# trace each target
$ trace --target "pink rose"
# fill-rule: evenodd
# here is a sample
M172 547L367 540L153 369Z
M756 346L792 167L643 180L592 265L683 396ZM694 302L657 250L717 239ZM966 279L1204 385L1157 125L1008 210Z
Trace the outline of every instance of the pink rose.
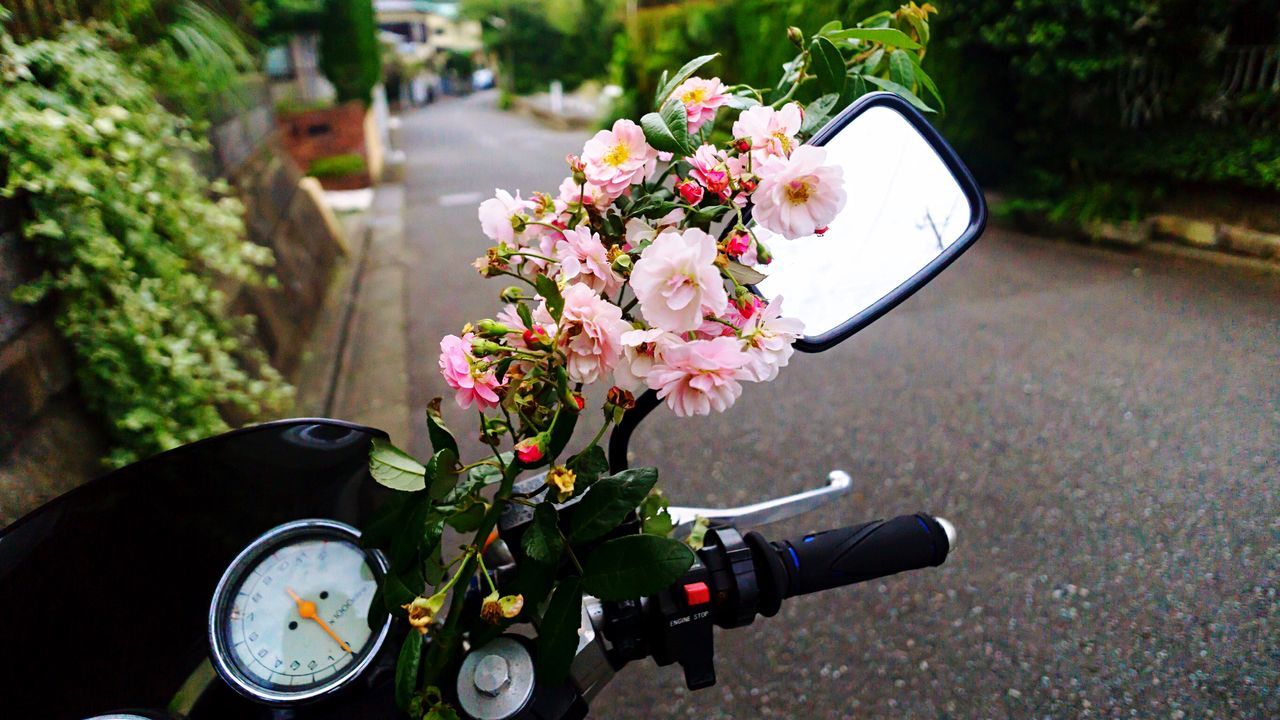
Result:
M722 279L714 263L717 254L715 239L695 227L681 232L670 230L661 232L641 254L632 271L631 284L647 321L662 329L677 333L693 330L701 325L704 312L719 314L729 302Z
M758 168L762 181L753 196L754 205L753 216L761 226L791 239L812 235L818 228L830 225L846 202L846 195L843 185L843 169L837 165L825 165L826 149L816 146L806 145L796 149L789 158L772 157Z
M561 344L568 356L567 373L573 382L592 383L614 368L622 354L621 335L631 329L630 324L623 320L621 308L602 298L584 283L573 283L563 290L564 307L560 325L563 330Z
M789 103L778 110L762 105L752 107L742 112L733 125L732 132L734 137L749 140L757 162L771 156L788 156L798 144L795 138L802 126L803 116L801 108L795 103Z
M557 199L561 204L561 212L568 210L572 205L579 204L584 207L589 207L593 206L599 209L604 209L610 204L611 200L600 187L590 182L579 184L570 177L564 179L558 189L559 193Z
M443 338L440 344L441 352L439 363L441 373L447 385L455 390L455 400L461 408L467 409L473 404L482 409L495 407L500 400L496 390L503 385L497 380L493 369L478 370L476 366L477 360L471 353L471 342L474 337L474 333L467 333L460 337L451 334Z
M657 152L645 142L643 130L634 122L624 119L618 119L610 130L601 130L585 144L582 158L585 164L585 173L588 181L596 185L612 200L620 196L633 184L643 181L656 168Z
M633 393L645 389L647 376L661 353L661 348L667 344L680 342L679 337L659 329L630 330L622 334L621 341L624 347L624 356L614 370L614 384Z
M748 355L744 368L746 379L757 382L769 382L776 378L780 368L786 366L794 351L793 342L803 334L803 324L799 319L781 317L782 297L777 297L762 308L750 308L750 312L742 313L738 317L746 316L741 323L739 335L742 349Z
M727 198L729 191L730 174L725 155L710 145L702 145L696 150L694 155L688 158L691 165L690 175L704 185L707 189L723 198Z
M683 200L690 205L695 206L701 202L704 196L704 189L701 185L686 179L676 182L675 189Z
M734 337L720 337L710 340L697 340L671 345L663 349L661 359L648 374L647 383L650 388L658 391L658 399L665 399L677 416L708 415L712 409L722 412L732 405L741 394L740 380L746 379L744 368L748 356L740 349L740 342Z
M615 293L623 284L624 279L612 270L607 250L603 245L598 234L592 231L588 225L583 225L576 228L565 230L560 240L555 243L554 256L560 265L560 279L567 281L584 283L598 293L607 294Z
M673 95L685 106L688 122L688 129L690 133L696 132L708 121L713 119L718 109L728 103L727 89L718 78L704 79L691 76L673 91Z
M725 251L728 256L735 258L740 257L750 249L752 242L751 236L748 232L740 231L734 231L727 239L725 245Z
M523 225L526 211L532 208L531 202L521 200L518 193L514 197L505 190L497 189L494 197L481 203L477 211L483 233L492 240L510 246L516 246L516 225Z

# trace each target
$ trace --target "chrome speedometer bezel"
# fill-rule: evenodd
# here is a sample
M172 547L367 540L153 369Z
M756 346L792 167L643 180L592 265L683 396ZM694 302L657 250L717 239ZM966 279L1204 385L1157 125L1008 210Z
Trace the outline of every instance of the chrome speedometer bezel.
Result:
M219 676L236 692L250 699L267 705L278 706L305 704L338 692L362 675L380 652L390 629L392 618L388 613L380 626L355 662L329 679L303 689L288 691L265 687L246 676L232 657L225 620L232 594L244 577L260 560L292 540L303 537L326 536L341 539L360 547L360 530L341 522L327 519L303 519L285 523L264 533L243 549L229 565L217 585L212 598L208 618L208 637L212 663ZM377 550L362 548L380 586L389 570L386 558Z

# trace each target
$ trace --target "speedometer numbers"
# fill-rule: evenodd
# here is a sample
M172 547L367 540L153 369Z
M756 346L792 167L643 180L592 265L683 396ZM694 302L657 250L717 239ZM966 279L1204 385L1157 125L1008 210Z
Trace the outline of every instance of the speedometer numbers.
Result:
M232 687L255 700L275 704L303 702L336 690L357 676L372 661L386 635L390 619L380 607L375 611L383 616L381 622L369 623L370 606L385 568L381 556L358 546L359 532L347 525L325 520L306 520L285 524L266 533L242 552L227 570L215 593L210 615L210 638L215 668Z

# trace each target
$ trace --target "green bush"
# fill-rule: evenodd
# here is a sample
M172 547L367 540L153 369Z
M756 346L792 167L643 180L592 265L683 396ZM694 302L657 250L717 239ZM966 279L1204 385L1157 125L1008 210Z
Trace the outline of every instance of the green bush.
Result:
M320 18L320 66L326 77L334 85L338 101L359 100L367 104L371 101L372 89L381 79L381 58L376 33L376 24L371 0L325 0L323 13Z
M463 15L483 22L484 43L498 58L503 87L518 94L546 91L551 81L560 80L566 90L576 89L584 81L603 77L610 59L617 22L618 3L612 0L464 0L461 6Z
M233 316L218 285L222 278L255 283L273 260L269 250L244 239L243 209L224 183L208 183L190 159L207 148L184 121L158 104L152 89L110 45L129 45L128 37L107 31L107 38L74 26L54 40L40 40L21 45L0 31L0 142L8 170L0 194L23 200L31 212L22 232L41 258L47 272L14 294L19 301L34 303L53 295L57 326L74 352L78 384L88 407L104 419L116 446L109 459L117 465L225 430L222 411L253 417L288 400L289 388L250 342L251 318Z
M360 174L366 171L365 159L359 154L351 153L318 158L310 164L307 174L314 177L321 178L343 177Z

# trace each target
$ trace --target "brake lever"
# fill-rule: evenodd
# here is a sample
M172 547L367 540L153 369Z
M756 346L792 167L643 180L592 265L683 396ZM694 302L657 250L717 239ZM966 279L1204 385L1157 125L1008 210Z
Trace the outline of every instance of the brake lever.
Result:
M849 492L851 488L851 477L843 470L833 470L828 475L827 486L792 495L734 508L702 508L674 506L668 508L676 530L686 532L691 529L696 517L704 517L711 521L730 524L740 527L748 527L765 525L800 515L818 508Z

